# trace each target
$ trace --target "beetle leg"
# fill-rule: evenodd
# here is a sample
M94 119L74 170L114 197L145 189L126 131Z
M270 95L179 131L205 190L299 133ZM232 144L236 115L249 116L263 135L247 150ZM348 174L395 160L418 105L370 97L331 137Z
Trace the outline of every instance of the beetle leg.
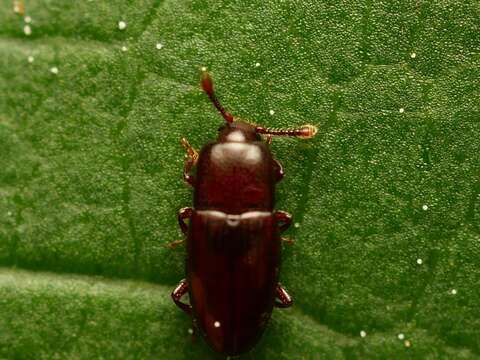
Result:
M278 183L284 176L284 172L283 167L279 161L275 159L273 159L274 163L275 170L276 180Z
M166 243L166 247L171 248L169 249L174 249L178 247L180 245L184 244L185 240L183 239L181 240L176 240L171 242L167 244Z
M185 148L187 154L186 155L186 159L184 165L184 169L183 176L185 181L192 186L194 186L195 178L191 173L192 168L195 166L198 160L199 155L197 151L193 148L185 138L182 138L181 141L182 146Z
M188 231L188 226L185 222L184 220L189 218L192 216L193 210L191 207L186 207L181 209L180 208L178 215L178 221L181 229L184 234L187 235Z
M180 301L180 300L188 291L188 284L185 278L184 280L183 278L171 294L171 296L176 305L181 309L188 315L191 315L192 310L191 305L189 305L185 303Z
M293 303L293 299L291 297L283 287L279 284L277 284L276 290L275 307L284 308L290 307Z
M288 237L281 237L281 240L285 243L289 245L293 245L295 242L296 241Z
M292 217L289 213L282 211L278 211L275 213L275 217L277 221L277 223L281 223L279 226L280 233L288 229L291 224L292 218Z

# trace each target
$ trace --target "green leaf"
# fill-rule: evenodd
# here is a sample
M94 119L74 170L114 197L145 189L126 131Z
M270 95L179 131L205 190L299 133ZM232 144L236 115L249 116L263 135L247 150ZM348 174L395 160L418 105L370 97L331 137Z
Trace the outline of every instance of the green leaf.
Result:
M281 279L296 301L292 309L274 311L270 327L258 346L244 358L477 358L480 354L479 270L480 242L480 75L479 8L476 1L454 2L384 1L380 2L276 1L119 1L99 2L25 1L25 13L32 21L14 12L12 0L2 0L0 10L0 266L0 358L216 358L200 338L193 342L187 332L192 322L171 303L168 293L184 275L185 250L171 250L164 245L182 237L175 220L178 209L191 204L191 190L182 183L183 152L178 140L184 136L197 148L214 139L221 119L199 88L199 68L207 65L215 80L219 98L233 114L268 126L289 127L311 122L320 128L314 140L275 139L271 150L284 166L287 175L277 188L277 208L293 213L295 226L286 234L297 242L284 250Z

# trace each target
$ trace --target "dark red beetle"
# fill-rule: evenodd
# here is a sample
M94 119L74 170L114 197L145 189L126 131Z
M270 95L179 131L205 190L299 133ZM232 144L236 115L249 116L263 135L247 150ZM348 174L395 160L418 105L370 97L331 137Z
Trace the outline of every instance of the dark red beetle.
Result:
M311 125L304 125L298 129L276 130L253 125L236 119L221 106L214 93L212 80L208 73L203 72L201 86L227 123L220 128L217 142L204 146L199 155L186 140L182 139L187 155L184 167L184 180L194 188L194 207L181 209L178 216L181 229L187 237L186 279L182 280L172 293L172 297L177 306L190 315L202 335L214 350L225 355L236 355L250 350L260 338L270 317L273 307L290 307L293 300L278 282L281 246L280 233L288 228L292 217L284 211L274 211L275 184L284 176L282 165L273 158L268 146L272 136L294 136L302 138L312 138L318 129ZM191 305L180 300L188 291ZM191 174L196 164L196 175ZM261 135L266 136L266 142L262 141ZM184 223L189 218L189 224Z

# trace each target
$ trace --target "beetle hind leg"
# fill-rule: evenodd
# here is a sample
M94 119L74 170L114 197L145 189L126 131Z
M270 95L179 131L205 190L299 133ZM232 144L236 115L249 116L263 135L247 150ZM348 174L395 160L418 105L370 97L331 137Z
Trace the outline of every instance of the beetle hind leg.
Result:
M188 291L188 284L185 278L184 280L183 278L174 290L172 291L171 296L176 305L181 309L188 315L190 316L192 312L192 310L191 305L185 303L181 301L181 299Z
M292 298L285 289L279 284L277 284L276 291L275 303L275 307L282 308L287 308L291 306L292 306L293 302Z

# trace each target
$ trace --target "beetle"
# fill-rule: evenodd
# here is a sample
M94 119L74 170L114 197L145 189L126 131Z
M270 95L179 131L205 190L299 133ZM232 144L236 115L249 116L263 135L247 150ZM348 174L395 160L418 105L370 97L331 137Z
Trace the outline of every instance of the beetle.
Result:
M270 129L239 120L223 108L215 94L212 79L208 72L202 71L201 86L226 123L220 128L217 141L204 146L199 154L184 137L181 142L186 151L183 175L186 182L194 188L194 205L179 210L178 217L180 228L187 238L186 279L181 280L171 294L173 300L178 307L192 317L194 324L206 341L216 351L229 357L249 351L259 340L271 315L274 306L284 308L292 305L292 298L278 282L282 239L280 234L290 226L292 218L287 212L274 210L275 186L284 176L283 168L270 152L269 145L273 136L292 136L307 139L313 137L317 131L316 127L308 124L296 129ZM190 303L183 302L181 298L188 292Z

